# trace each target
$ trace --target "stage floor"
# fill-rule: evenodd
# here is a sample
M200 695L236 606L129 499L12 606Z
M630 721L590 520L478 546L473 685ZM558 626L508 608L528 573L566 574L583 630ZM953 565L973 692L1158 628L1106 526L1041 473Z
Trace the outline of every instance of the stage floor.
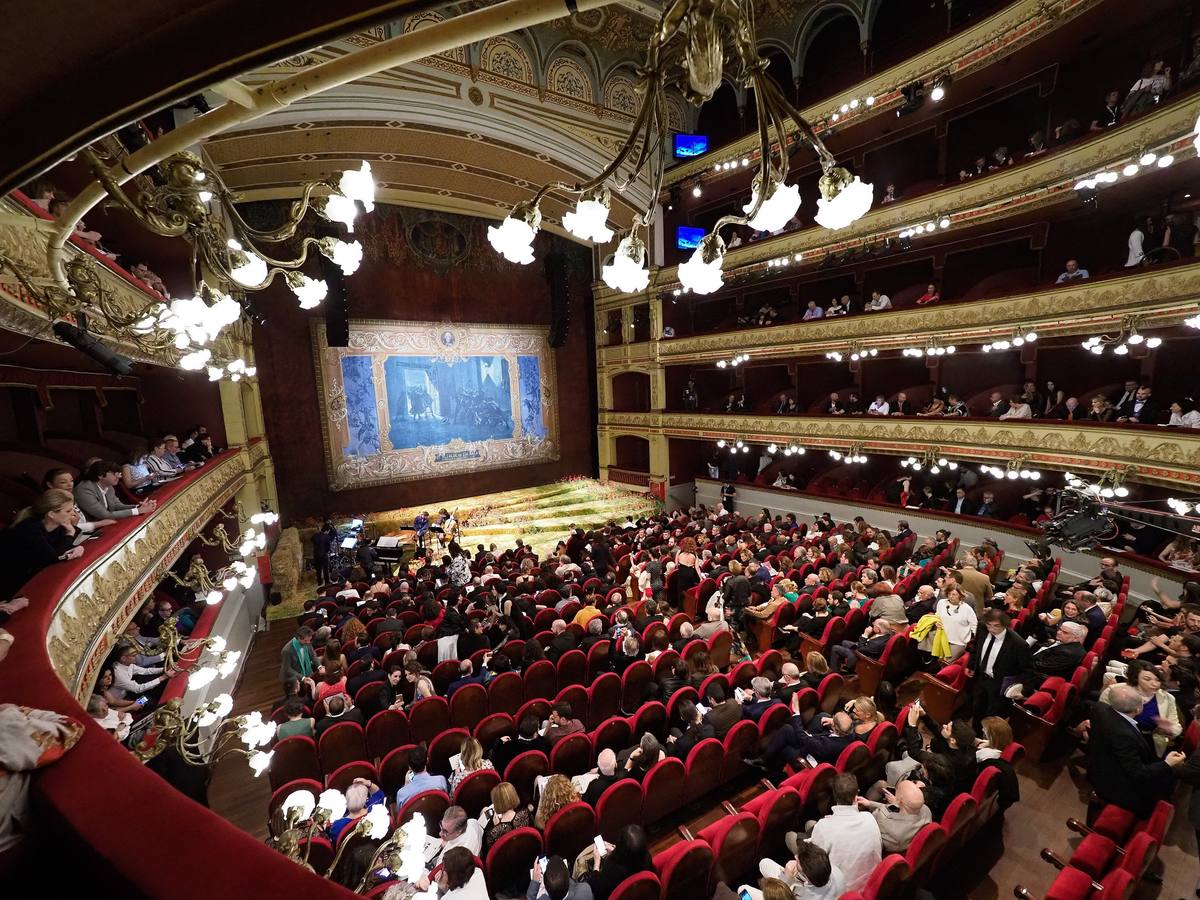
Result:
M635 518L655 511L656 503L649 495L592 479L579 478L528 488L448 501L434 501L415 507L373 513L366 517L367 526L380 535L395 534L410 538L413 519L424 510L435 516L441 507L455 512L461 527L461 546L472 551L479 544L497 544L501 550L512 546L519 537L544 559L566 535L571 524L587 529L613 521L622 521L631 513Z

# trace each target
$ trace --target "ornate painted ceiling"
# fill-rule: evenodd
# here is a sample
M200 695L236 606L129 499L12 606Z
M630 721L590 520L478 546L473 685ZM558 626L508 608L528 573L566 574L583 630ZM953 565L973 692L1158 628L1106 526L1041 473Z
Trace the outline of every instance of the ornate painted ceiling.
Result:
M303 182L370 160L385 201L448 211L500 218L538 183L552 179L574 182L600 169L627 134L637 102L635 69L662 6L651 0L626 1L490 39L370 77L310 99L207 142L204 148L232 188L252 200L294 196ZM489 4L481 0L470 0L437 10L418 13L292 57L242 77L243 83L256 85ZM801 46L802 29L828 0L755 0L762 44L786 51ZM635 181L623 196L614 197L614 221L624 224L649 195L649 185ZM669 102L670 128L685 131L695 122L696 110L674 95ZM553 201L542 206L547 226L555 230L566 207ZM881 0L850 0L856 16L867 17Z

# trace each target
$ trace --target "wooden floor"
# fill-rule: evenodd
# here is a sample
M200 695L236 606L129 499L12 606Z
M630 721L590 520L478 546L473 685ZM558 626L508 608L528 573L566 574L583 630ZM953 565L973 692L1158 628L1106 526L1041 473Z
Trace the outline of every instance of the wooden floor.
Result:
M1067 817L1085 820L1087 787L1083 774L1060 758L1042 763L1023 762L1020 772L1021 801L1005 814L1001 828L982 833L956 860L950 872L934 886L937 900L1009 898L1016 884L1023 885L1042 898L1056 871L1038 855L1043 847L1050 847L1061 857L1068 857L1080 838L1065 827ZM267 838L266 811L271 792L265 776L256 779L243 759L228 759L215 768L208 799L213 810L256 838ZM1177 812L1153 871L1163 877L1162 885L1144 881L1134 895L1135 900L1176 900L1193 897L1200 874L1195 835L1187 819L1187 793L1177 800ZM282 697L278 678L280 651L293 634L295 622L277 621L258 635L246 661L235 695L234 715L257 709L267 715ZM693 834L725 814L718 801L727 800L737 807L761 790L750 776L728 786L705 810L686 810L651 833L654 853L680 840L678 826L685 825ZM852 680L846 693L853 696Z

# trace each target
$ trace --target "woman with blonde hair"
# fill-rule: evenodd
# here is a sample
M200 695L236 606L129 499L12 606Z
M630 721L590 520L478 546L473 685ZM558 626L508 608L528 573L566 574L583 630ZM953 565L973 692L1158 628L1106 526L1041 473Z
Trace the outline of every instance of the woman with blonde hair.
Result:
M983 719L981 725L985 738L977 743L976 756L977 762L983 762L1001 757L1005 748L1014 742L1013 732L1008 721L998 716L990 716Z
M452 797L457 788L468 775L477 771L494 769L493 763L483 757L483 750L479 741L473 737L467 737L462 742L457 758L451 758L452 770L449 780L449 791Z
M883 715L879 712L873 699L863 696L850 701L846 705L845 710L854 720L854 734L861 739L865 739L875 727L885 720Z
M83 548L73 546L76 535L75 499L71 493L60 489L52 489L44 492L33 503L30 517L0 532L0 600L10 600L22 585L41 570L57 561L77 558L83 554Z
M823 654L818 651L810 651L805 658L806 671L800 677L805 686L816 690L829 672L828 662Z
M826 566L822 566L818 571L818 578L822 583L827 585L831 583L835 580L835 576L833 570Z
M505 834L518 828L531 826L533 820L529 808L521 804L517 790L511 783L501 782L491 789L491 805L484 808L478 820L483 830L483 842L481 856L485 857L491 846Z
M562 808L581 799L580 795L573 785L570 779L561 774L552 774L543 788L534 821L534 826L540 830L544 830L551 817Z

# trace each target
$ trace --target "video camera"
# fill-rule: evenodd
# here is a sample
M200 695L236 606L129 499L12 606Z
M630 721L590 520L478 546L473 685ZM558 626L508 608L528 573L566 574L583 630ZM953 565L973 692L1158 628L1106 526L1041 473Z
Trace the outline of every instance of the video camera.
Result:
M1118 534L1118 527L1107 509L1089 493L1074 489L1064 489L1061 495L1062 505L1058 514L1043 524L1043 536L1035 541L1026 541L1027 546L1041 559L1050 559L1050 546L1057 546L1069 551L1087 550Z

